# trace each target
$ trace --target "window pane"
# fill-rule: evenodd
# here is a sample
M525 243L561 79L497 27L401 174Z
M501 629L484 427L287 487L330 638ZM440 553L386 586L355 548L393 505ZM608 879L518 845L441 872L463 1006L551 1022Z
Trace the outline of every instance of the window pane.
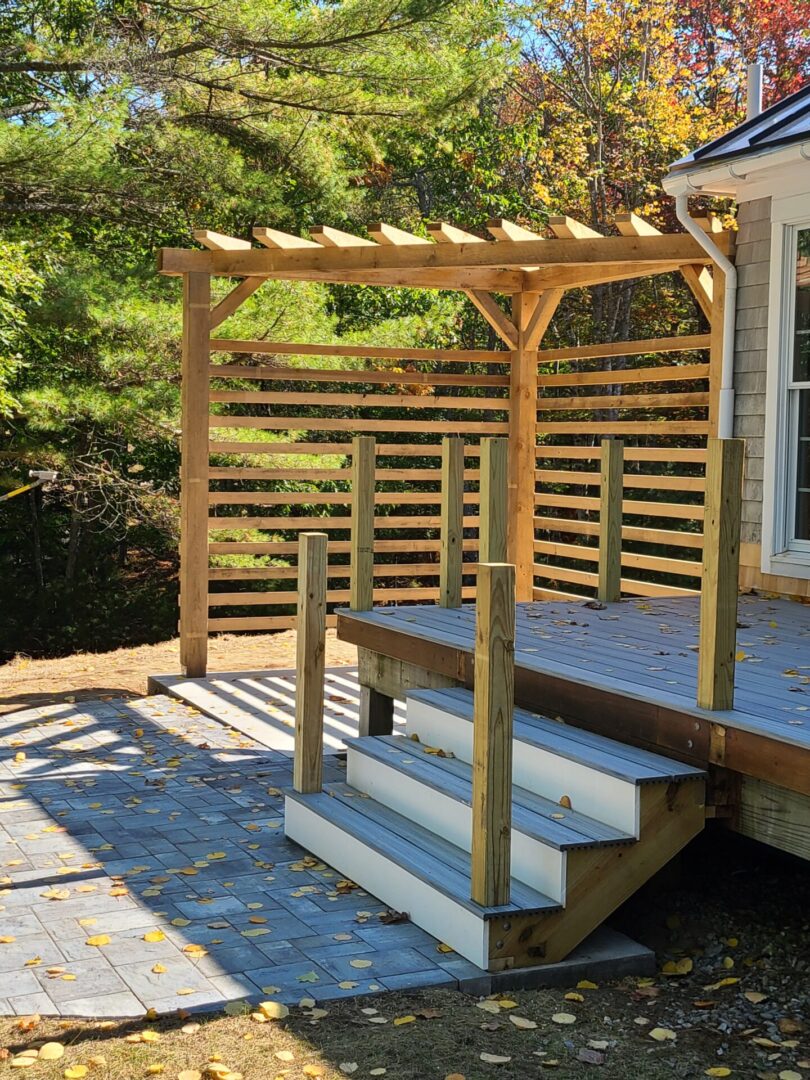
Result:
M793 380L801 382L810 380L810 228L801 228L797 234L797 254L794 335L794 363Z
M810 540L810 390L805 389L798 392L798 407L799 411L798 424L798 452L796 472L797 484L795 527L795 539Z

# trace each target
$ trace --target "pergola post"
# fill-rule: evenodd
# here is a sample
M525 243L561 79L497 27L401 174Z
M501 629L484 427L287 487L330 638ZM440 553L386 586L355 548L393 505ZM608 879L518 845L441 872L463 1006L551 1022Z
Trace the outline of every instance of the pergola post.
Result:
M613 438L605 438L601 442L600 505L599 519L598 600L605 602L619 601L621 594L622 526L624 447L623 441Z
M533 588L535 488L538 369L537 348L527 348L527 329L539 298L537 294L522 292L513 295L512 308L513 321L518 333L517 347L512 351L510 370L508 543L508 559L515 567L515 590L518 603L533 600Z
M189 677L205 677L207 667L208 621L208 480L210 321L210 274L197 272L184 274L181 403L180 574L180 660L183 673Z

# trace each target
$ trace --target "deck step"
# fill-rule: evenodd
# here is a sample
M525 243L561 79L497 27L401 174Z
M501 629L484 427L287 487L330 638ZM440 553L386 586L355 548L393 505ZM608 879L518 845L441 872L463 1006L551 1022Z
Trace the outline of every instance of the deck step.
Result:
M495 920L513 921L558 912L559 902L513 879L510 904L486 909L470 900L470 858L465 851L346 784L328 784L322 793L303 795L291 793L286 798L286 832L290 838L329 861L337 869L398 911L406 911L411 920L484 969L488 966L490 923Z
M466 852L471 850L472 768L461 760L425 753L421 744L399 736L354 739L348 742L347 782L411 820L441 835ZM566 903L567 851L634 842L632 835L610 827L519 787L513 789L512 828L512 876L562 903Z
M518 708L514 713L513 779L516 785L556 803L566 795L577 812L634 837L639 837L640 811L639 787L648 784L678 782L703 778L702 771L656 754L626 745ZM471 763L473 746L473 695L460 687L446 690L420 690L409 693L407 699L407 733L418 737L422 743L451 752L463 762Z

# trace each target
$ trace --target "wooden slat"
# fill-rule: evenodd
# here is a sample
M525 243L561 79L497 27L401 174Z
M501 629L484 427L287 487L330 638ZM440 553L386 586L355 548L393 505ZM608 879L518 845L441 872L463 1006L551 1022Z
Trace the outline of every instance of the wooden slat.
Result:
M625 473L623 480L624 487L649 490L671 490L695 492L705 491L705 479L701 477ZM600 482L600 473L570 469L549 470L539 468L536 473L536 482L548 484L563 484L597 486Z
M625 461L687 463L705 464L706 452L704 448L663 447L631 447L625 449ZM541 444L536 447L536 459L580 459L595 460L600 458L600 450L598 446L566 446Z
M209 593L208 604L209 608L248 606L284 606L296 603L299 592L291 591L270 590L259 592L254 591L220 592ZM440 600L441 593L439 588L421 586L409 587L383 586L373 590L370 594L374 601L411 602L422 600ZM327 590L327 602L345 604L351 602L351 590L331 588ZM475 598L475 587L467 586L461 592L465 599Z
M554 581L558 580L595 589L598 584L598 574L561 567L554 565L547 565L535 564L535 577ZM697 590L667 585L666 586L622 577L621 582L621 590L623 594L645 596L695 596Z
M643 421L633 421L628 420L611 422L587 421L587 431L589 435L613 434L618 435L657 435L663 437L679 435L704 435L708 433L709 425L707 421L657 420ZM538 423L536 430L540 435L567 434L581 434L583 430L583 421Z
M376 462L375 443L373 438L359 436L354 439L352 445L352 492L353 496L351 516L351 560L350 607L354 610L369 610L372 605L373 576L375 467Z
M540 234L531 231L504 218L492 218L487 221L487 229L496 240L542 240L543 238Z
M297 565L284 566L254 567L216 567L209 569L208 576L209 581L261 580L283 580L297 577ZM374 566L374 578L409 577L436 577L439 573L439 562L414 562L404 563L378 564ZM330 563L327 567L327 576L330 580L350 577L351 568L349 563L337 564ZM477 563L466 563L464 569L465 575L477 573ZM334 543L328 548L331 553Z
M321 383L361 383L390 385L449 386L509 386L509 376L445 373L418 371L369 371L363 370L295 368L283 365L263 366L216 364L210 367L211 378L230 378L252 380L262 380L303 381Z
M486 563L505 562L507 557L508 485L508 439L486 439L481 442L479 552L480 561Z
M620 599L620 588L622 541L623 465L623 445L619 440L607 439L602 441L601 454L598 575L597 598L604 602L614 602Z
M273 540L275 541L230 541L210 542L209 551L211 555L269 555L273 557L282 557L297 554L297 541ZM400 537L396 539L375 539L374 549L375 553L396 554L429 554L438 553L440 549L440 541L436 539ZM329 543L328 554L350 554L351 543L347 540L336 540ZM472 552L477 550L478 541L474 539L464 539L463 550Z
M425 225L429 233L436 242L446 244L478 244L487 242L482 238L444 222L430 222Z
M708 448L707 481L705 508L703 559L701 582L701 606L697 690L697 704L707 709L732 709L734 694L742 489L745 444L743 439L710 439Z
M606 385L627 385L635 383L683 381L698 379L707 379L710 374L710 366L706 364L678 365L667 364L666 366L602 371L581 371L552 375L540 373L540 384L542 388L554 386Z
M658 529L624 525L622 529L622 539L659 545L692 547L700 549L702 545L702 534L682 531ZM597 536L599 527L597 521L587 521L579 519L561 518L546 516L534 516L534 528L538 530L560 533Z
M654 394L552 397L543 396L538 399L538 412L613 409L623 410L638 409L644 410L658 408L675 409L701 407L707 407L709 403L709 394L704 392L672 393ZM211 400L219 400L213 396Z
M295 616L265 616L225 617L209 619L209 632L262 632L291 629L295 627L296 623ZM329 614L326 618L327 628L334 628L337 624L337 617Z
M621 558L621 566L646 571L683 575L682 576L698 578L701 571L701 563L693 560L676 559L633 552L623 552ZM599 555L598 548L575 544L558 543L550 541L535 541L535 552L555 558L593 562L598 562Z
M512 754L513 740L515 610L515 568L507 564L482 564L479 568L476 613L472 786L471 899L485 906L509 904L511 873Z
M299 539L296 652L295 747L293 767L293 788L303 794L322 790L323 770L323 734L327 585L327 535L323 533L303 533Z
M711 343L709 334L648 339L543 350L538 353L539 364L566 360L581 360L684 351L692 351L709 348Z
M219 491L209 493L208 499L209 505L262 505L275 506L320 505L350 505L353 500L351 491L343 492L323 492L317 491L305 492ZM441 501L441 493L437 491L417 492L374 492L374 505L427 505L438 506ZM463 502L469 505L476 505L479 501L479 492L464 493Z
M208 474L209 480L244 481L253 480L342 481L351 479L351 469L342 467L326 468L268 468L237 466L209 467ZM421 468L403 468L383 467L376 470L375 479L380 482L422 482L441 483L441 469ZM468 469L464 474L465 481L475 482L479 480L479 469ZM674 480L679 478L668 477L664 479ZM656 483L663 478L655 477ZM701 478L684 478L697 480Z
M443 439L441 478L441 537L439 602L441 606L451 608L460 607L462 591L462 551L464 507L464 445L462 439L454 437Z
M206 674L208 636L205 580L208 562L208 540L206 527L208 480L207 436L205 432L209 385L207 376L210 298L210 278L204 274L189 274L184 278L181 401L182 426L180 480L180 588L182 595L179 624L181 668L187 677L200 677Z
M703 520L703 507L688 504L630 500L624 499L622 508L624 514L680 518L692 520ZM580 496L556 495L543 492L537 494L536 502L538 506L554 506L571 509L598 510L600 505L600 499Z
M290 430L311 431L315 425L319 431L375 432L424 432L427 425L424 419L401 420L379 419L381 420L311 417L282 417L232 416L210 415L209 428L255 428L267 430ZM509 426L504 422L464 421L465 432L471 434L506 434ZM459 421L432 420L429 424L429 431L437 433L455 433L459 426ZM565 425L553 425L558 428ZM707 425L701 424L703 430Z
M680 270L684 280L692 292L697 302L707 319L711 319L711 310L713 290L713 279L707 268L698 264L681 266ZM617 228L622 235L629 236L659 236L663 234L658 229L637 215L632 213L617 214L615 221Z
M210 344L211 352L222 352L256 354L270 354L304 356L337 356L367 359L414 360L470 363L509 363L511 357L509 351L491 350L434 349L410 347L387 347L356 345L277 342L213 338Z
M228 441L213 440L209 442L209 452L213 454L239 455L243 456L260 455L280 456L297 455L328 457L339 456L350 456L351 444L349 440L337 443L299 441L295 442L272 441L255 443L235 440ZM389 443L377 445L377 456L418 457L441 457L440 444ZM465 449L465 457L477 457L479 453L478 445L468 445Z
M211 390L210 401L218 403L286 405L290 407L319 405L318 407L424 409L497 411L508 409L509 398L498 398L421 395L389 393L385 394L318 392L316 396L309 392L238 390ZM319 418L308 417L309 425L316 426ZM706 395L677 395L682 396L706 397Z
M257 529L284 532L296 529L311 529L316 527L320 530L351 529L351 516L314 516L289 517L280 515L271 517L222 516L208 517L209 531L239 531ZM418 513L410 515L391 515L374 517L374 529L426 529L439 528L441 523L440 516ZM464 517L464 528L479 525L477 516Z

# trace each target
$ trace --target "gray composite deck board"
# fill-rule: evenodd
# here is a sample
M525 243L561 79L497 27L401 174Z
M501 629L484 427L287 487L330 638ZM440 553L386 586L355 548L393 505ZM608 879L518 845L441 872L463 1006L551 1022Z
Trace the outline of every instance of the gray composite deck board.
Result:
M702 771L655 753L640 749L543 717L517 707L514 711L514 739L519 742L524 742L633 784L698 778L704 775ZM460 687L446 690L425 690L408 693L408 698L423 701L469 722L473 719L473 693Z
M739 597L738 647L748 658L737 665L735 708L713 712L699 708L695 702L697 659L696 650L699 622L698 597L668 597L622 601L597 611L576 600L544 601L518 605L515 662L521 668L666 707L694 717L766 736L802 748L810 746L810 608L793 601L749 595ZM403 605L350 614L354 618L471 652L474 644L474 605L467 604L459 609L441 609L426 605Z
M323 792L312 794L287 793L287 798L301 803L361 842L370 849L387 858L468 910L486 919L517 912L556 911L561 908L559 903L515 879L511 883L511 902L507 905L485 908L470 900L470 855L459 848L343 783L326 784Z
M513 786L512 824L516 830L559 850L581 847L593 847L634 841L634 837L572 810L561 811L560 805L517 786ZM348 742L350 752L364 754L437 790L467 806L471 806L472 786L472 770L468 764L457 759L424 754L417 744L401 736L359 738ZM566 819L563 823L549 815L563 813Z

